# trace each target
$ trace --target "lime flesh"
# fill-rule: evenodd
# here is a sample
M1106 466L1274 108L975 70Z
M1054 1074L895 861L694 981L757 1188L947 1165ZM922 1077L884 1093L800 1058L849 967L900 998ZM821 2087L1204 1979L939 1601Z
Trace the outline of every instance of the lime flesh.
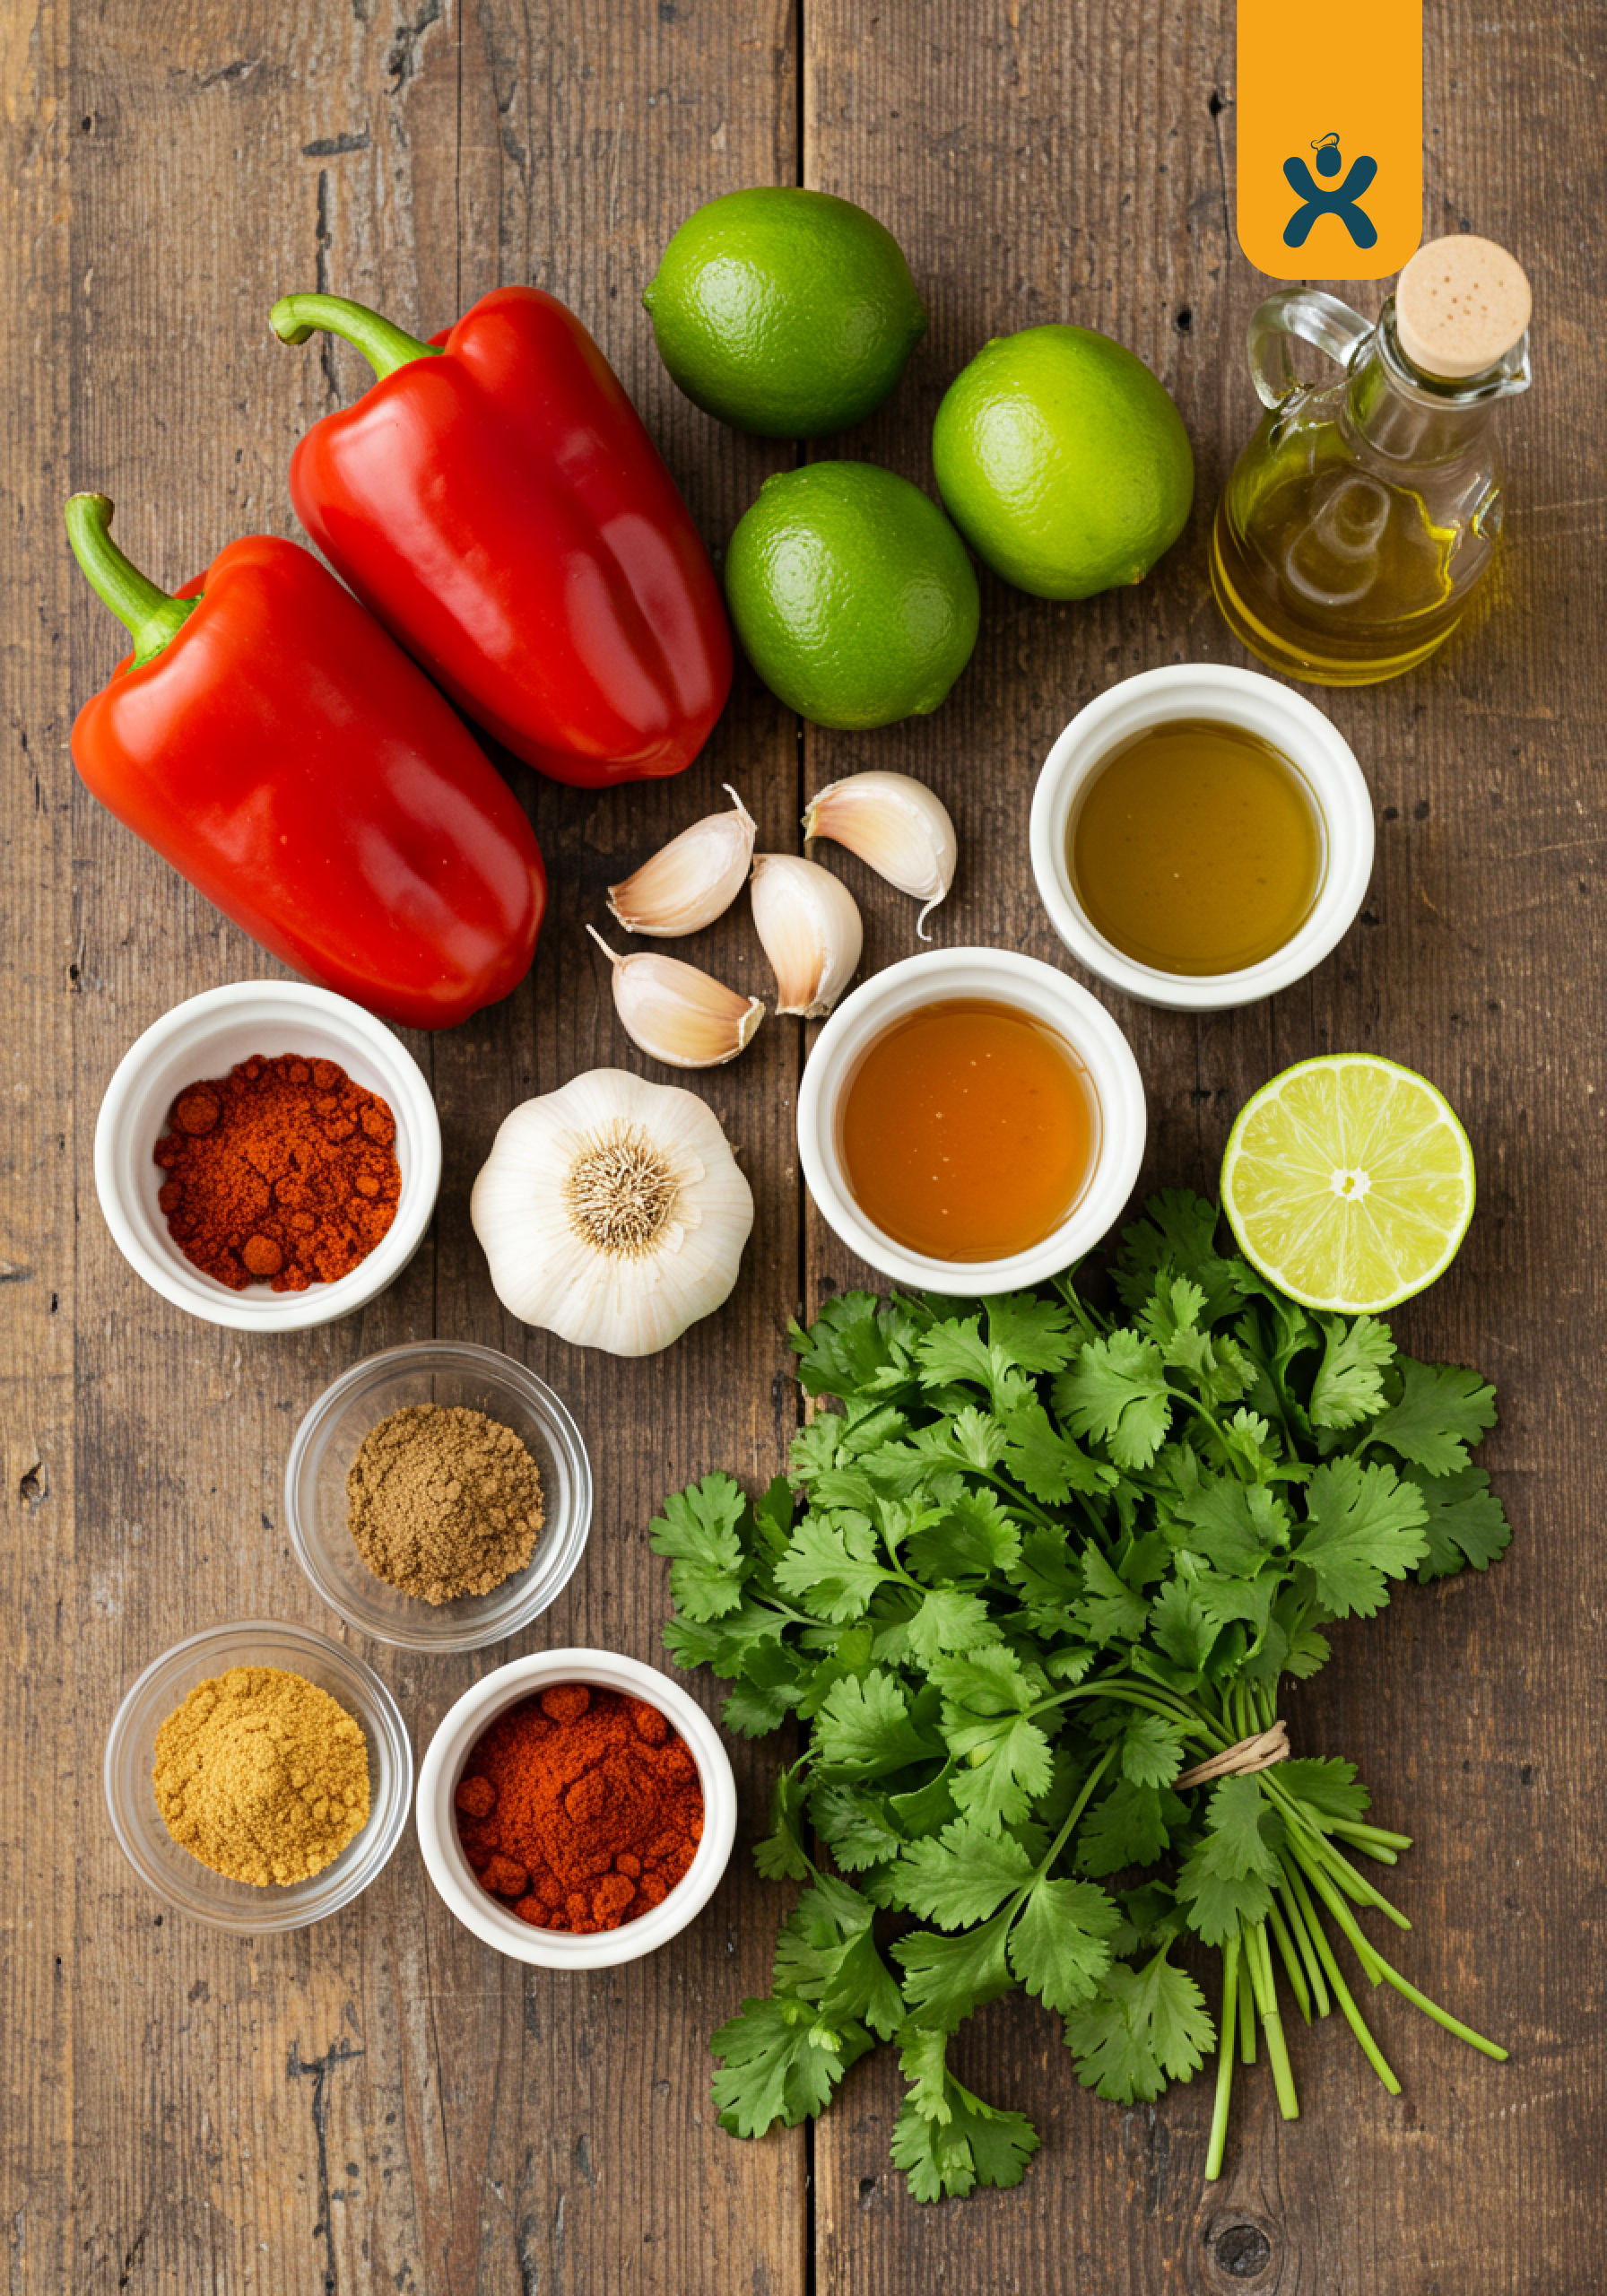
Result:
M1351 1313L1391 1309L1434 1282L1454 1259L1472 1217L1475 1196L1474 1162L1467 1135L1444 1095L1419 1074L1377 1056L1353 1054L1316 1057L1283 1071L1255 1093L1239 1114L1228 1142L1221 1173L1222 1206L1244 1256L1279 1289L1305 1306Z

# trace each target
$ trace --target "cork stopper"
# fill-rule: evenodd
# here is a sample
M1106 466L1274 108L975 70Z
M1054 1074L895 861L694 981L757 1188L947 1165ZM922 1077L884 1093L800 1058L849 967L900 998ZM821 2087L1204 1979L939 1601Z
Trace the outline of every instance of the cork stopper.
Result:
M1528 280L1515 258L1484 238L1460 235L1439 239L1420 248L1402 271L1395 291L1395 326L1403 352L1423 374L1452 381L1484 373L1499 362L1526 332L1533 308Z

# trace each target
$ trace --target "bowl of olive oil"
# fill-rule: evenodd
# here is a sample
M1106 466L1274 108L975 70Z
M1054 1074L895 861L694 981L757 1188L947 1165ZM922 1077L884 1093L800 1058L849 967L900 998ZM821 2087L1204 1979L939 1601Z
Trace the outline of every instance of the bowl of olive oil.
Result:
M1328 955L1353 923L1366 893L1374 858L1373 802L1352 751L1326 717L1304 697L1260 674L1218 665L1183 665L1143 674L1109 689L1072 719L1049 752L1035 793L1030 834L1033 873L1051 921L1073 958L1099 978L1147 1004L1183 1010L1222 1009L1258 1001L1294 983Z

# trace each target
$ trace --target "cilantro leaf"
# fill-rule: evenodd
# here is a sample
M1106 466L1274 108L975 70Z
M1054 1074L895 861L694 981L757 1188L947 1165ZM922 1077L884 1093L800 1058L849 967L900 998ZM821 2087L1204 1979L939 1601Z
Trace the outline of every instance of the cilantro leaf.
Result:
M1164 1950L1138 1972L1118 1961L1107 1972L1092 1999L1064 2017L1064 2040L1077 2058L1077 2079L1104 2099L1122 2104L1153 2101L1169 2081L1188 2081L1215 2041L1215 2030L1198 1987L1185 1972L1171 1967Z
M1288 1546L1290 1532L1290 1514L1280 1497L1263 1485L1247 1484L1231 1476L1218 1475L1202 1483L1195 1492L1173 1503L1174 1543L1187 1548L1229 1577L1253 1577L1271 1556Z
M1172 1402L1158 1346L1132 1330L1117 1328L1107 1337L1087 1342L1074 1365L1054 1382L1055 1408L1077 1435L1103 1439L1116 1465L1128 1470L1147 1468L1166 1436Z
M1012 1405L1002 1415L1001 1424L1005 1440L1001 1461L1009 1474L1034 1498L1047 1505L1062 1504L1075 1492L1092 1494L1107 1487L1114 1479L1111 1471L1093 1459L1055 1425L1040 1402L1033 1396Z
M847 1509L830 1515L815 1509L804 1515L793 1530L789 1548L776 1565L775 1575L778 1587L822 1620L841 1624L862 1615L877 1589L893 1576L882 1564L877 1534L868 1517Z
M946 1707L987 1717L1024 1710L1042 1691L1043 1676L1034 1681L1014 1652L996 1643L964 1654L939 1658L931 1667L931 1679L942 1695Z
M813 2004L822 2019L837 2026L845 2021L866 2023L882 2039L890 2039L905 2020L902 1993L875 1946L872 1932L875 1908L855 1890L833 1877L820 1876L803 1896L783 1926L777 1944L774 1980L779 1996L792 1996Z
M1109 1941L1121 1921L1120 1910L1106 1892L1090 1883L1063 1879L1041 1879L1036 1883L1009 1935L1008 1952L1011 1967L1019 1982L1049 2008L1064 2013L1088 1999L1112 1964Z
M754 1863L763 1877L773 1880L804 1880L812 1869L803 1839L802 1828L804 1803L804 1790L802 1779L790 1769L778 1772L772 1792L770 1808L771 1833L755 1845Z
M1293 1550L1294 1560L1311 1570L1319 1598L1330 1614L1371 1616L1387 1600L1385 1579L1403 1578L1423 1559L1429 1544L1423 1526L1427 1512L1420 1492L1384 1464L1364 1465L1352 1456L1328 1461L1316 1471L1307 1490L1307 1526Z
M1299 1799L1313 1813L1319 1826L1326 1819L1361 1820L1370 1805L1370 1795L1358 1780L1354 1764L1333 1759L1294 1758L1278 1765L1279 1785Z
M1426 1510L1424 1531L1428 1550L1417 1573L1420 1583L1453 1574L1466 1564L1482 1571L1507 1548L1512 1534L1505 1512L1490 1487L1490 1478L1483 1470L1469 1466L1449 1475L1433 1476L1409 1468L1406 1478L1420 1493Z
M1132 1591L1097 1547L1090 1544L1082 1555L1083 1599L1075 1606L1079 1622L1092 1640L1102 1644L1116 1640L1134 1640L1143 1632L1149 1608L1142 1596Z
M789 1329L789 1342L799 1357L798 1381L808 1395L830 1394L846 1401L856 1396L887 1396L907 1392L916 1385L913 1352L920 1327L903 1302L881 1300L867 1292L849 1292L823 1302L807 1334L795 1323Z
M853 1779L866 1779L884 1776L944 1752L941 1737L912 1718L904 1689L891 1674L874 1667L863 1677L849 1677L834 1683L817 1718L815 1742L822 1768Z
M1368 1429L1367 1444L1385 1444L1411 1464L1436 1475L1447 1475L1469 1465L1469 1448L1477 1444L1496 1422L1494 1389L1475 1372L1455 1365L1429 1365L1408 1359L1401 1359L1402 1393Z
M1181 1730L1157 1715L1141 1712L1126 1721L1121 1732L1119 1761L1122 1776L1137 1787L1169 1787L1183 1767L1186 1740Z
M835 2028L821 2020L813 2005L795 1998L745 1999L740 2014L719 2028L710 2039L711 2053L725 2061L711 2084L721 2126L735 2135L760 2136L777 2121L789 2127L823 2109L847 2067L873 2045L864 2027L850 2020Z
M975 2009L1011 1988L1012 1979L1006 1958L1007 1916L998 1915L980 1926L951 1936L919 1929L895 1942L891 1951L905 1970L903 1992L917 2023L951 2033Z
M1154 1862L1168 1847L1172 1828L1185 1822L1188 1812L1180 1799L1157 1784L1138 1784L1125 1777L1117 1779L1088 1811L1076 1835L1076 1859L1081 1872L1099 1877Z
M1060 1301L1025 1292L986 1298L983 1304L987 1315L989 1343L994 1349L1024 1372L1034 1375L1055 1372L1066 1367L1081 1343L1081 1335L1070 1313Z
M981 1337L979 1314L963 1319L937 1325L923 1335L916 1348L923 1386L931 1387L968 1381L982 1387L991 1394L996 1373L1005 1368L1003 1361L996 1361L986 1342Z
M1384 1409L1383 1373L1395 1360L1396 1349L1387 1326L1371 1315L1361 1314L1351 1320L1340 1316L1319 1315L1316 1319L1325 1338L1324 1354L1313 1383L1307 1409L1312 1426L1338 1431L1347 1430Z
M905 2171L913 2197L921 2202L963 2196L977 2185L1009 2188L1018 2184L1040 2140L1023 2116L987 2106L948 2072L943 2061L945 2040L942 2034L909 2028L900 2062L910 2083L890 2146L894 2162Z
M940 1587L926 1594L907 1626L908 1651L922 1665L930 1668L947 1653L972 1651L998 1639L1000 1632L980 1596L958 1589Z
M958 1760L949 1786L958 1808L980 1821L1013 1824L1026 1816L1035 1798L1047 1790L1052 1773L1050 1749L1043 1730L1023 1716L1014 1715L990 1720L958 1724L949 1729L949 1745Z
M649 1543L653 1551L672 1560L671 1591L676 1609L693 1621L708 1622L738 1607L747 1565L736 1528L749 1510L742 1488L729 1475L715 1474L665 1501L665 1512L649 1525Z
M1242 1923L1249 1926L1264 1920L1272 1904L1271 1887L1282 1877L1278 1850L1284 1835L1283 1821L1264 1798L1255 1776L1222 1779L1213 1788L1209 1805L1207 1831L1180 1868L1176 1885L1177 1900L1186 1909L1190 1926L1206 1944L1222 1945Z
M907 1557L909 1568L930 1582L972 1577L988 1577L1009 1570L1021 1554L1021 1530L994 1492L961 1487L948 1500L937 1521L916 1534L909 1542Z
M1203 1294L1202 1321L1209 1325L1242 1306L1250 1272L1238 1259L1224 1259L1214 1248L1220 1213L1212 1204L1186 1191L1168 1190L1150 1198L1146 1205L1146 1218L1124 1231L1115 1276L1117 1292L1130 1311L1141 1310L1152 1293L1160 1273L1168 1269L1194 1282Z
M890 1823L877 1796L841 1781L819 1784L809 1796L808 1809L812 1823L829 1847L837 1864L846 1871L857 1872L897 1857L906 1848L906 1837Z
M990 1918L1005 1900L1032 1877L1033 1861L1010 1833L963 1816L944 1828L941 1835L910 1845L902 1861L899 1878L904 1902L909 1910L945 1929L957 1929Z
M1219 1631L1197 1601L1189 1587L1179 1578L1171 1578L1164 1587L1150 1609L1149 1626L1159 1648L1186 1674L1197 1675L1203 1668Z

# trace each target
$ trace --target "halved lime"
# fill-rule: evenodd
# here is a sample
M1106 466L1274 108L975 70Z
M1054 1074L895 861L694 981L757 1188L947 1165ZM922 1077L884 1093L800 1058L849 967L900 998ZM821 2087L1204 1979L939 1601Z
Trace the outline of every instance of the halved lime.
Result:
M1307 1307L1351 1313L1391 1309L1433 1283L1454 1259L1471 1221L1475 1201L1474 1161L1465 1130L1442 1093L1417 1072L1375 1055L1347 1054L1311 1058L1285 1070L1259 1090L1240 1111L1226 1146L1220 1181L1223 1209L1243 1254L1280 1290Z

